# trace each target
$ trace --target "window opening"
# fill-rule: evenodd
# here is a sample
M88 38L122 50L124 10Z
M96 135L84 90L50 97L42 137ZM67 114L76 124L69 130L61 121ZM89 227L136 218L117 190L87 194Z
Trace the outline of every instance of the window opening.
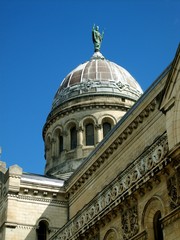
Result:
M103 124L103 137L105 137L111 129L111 124L107 122L106 122L104 123Z
M39 227L37 232L38 232L37 236L38 234L38 240L47 240L47 223L44 221L40 221L39 223Z
M93 144L94 146L94 127L92 123L88 124L86 126L86 145L92 146Z
M63 152L63 136L59 135L59 153Z
M71 134L70 138L71 136L71 149L75 149L77 146L77 131L75 127L72 127L70 131L70 136Z
M163 231L162 231L160 219L161 219L161 212L160 211L156 212L156 213L153 220L154 234L154 236L155 240L163 240Z

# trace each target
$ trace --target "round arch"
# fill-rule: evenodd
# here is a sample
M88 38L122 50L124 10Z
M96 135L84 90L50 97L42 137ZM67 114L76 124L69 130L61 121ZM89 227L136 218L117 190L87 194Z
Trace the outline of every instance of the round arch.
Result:
M50 223L49 219L48 219L44 217L43 217L39 219L38 218L37 225L37 239L40 240L47 240L48 238L50 227Z
M152 238L152 240L154 239L154 217L156 216L157 212L160 212L162 217L165 216L165 209L164 204L162 200L159 196L153 196L146 204L143 211L142 218L141 227L147 231L148 236L151 236Z
M108 230L105 235L103 239L104 240L118 240L118 234L116 229L114 228L112 228Z
M80 126L84 127L86 124L91 123L95 125L99 122L97 120L94 116L90 115L88 115L84 117L80 122Z
M97 120L94 116L90 115L89 115L84 118L83 118L81 123L82 125L82 129L84 130L83 139L84 139L83 144L85 146L91 146L91 147L95 145L96 139L95 141L96 137L97 134L96 133Z
M51 227L51 222L49 218L45 217L40 217L37 221L36 225L38 226L41 221L43 221L47 222L48 226Z
M53 134L49 133L45 136L45 142L46 142L50 139L51 141L52 135Z
M115 118L110 115L104 115L103 117L102 115L101 122L102 130L103 138L108 134L116 123L116 122Z
M65 122L64 126L64 130L67 132L68 132L70 128L74 127L78 128L79 125L76 119L72 118L74 119L70 119L66 122Z
M71 119L70 119L66 122L64 127L65 139L65 147L67 151L72 150L76 148L77 146L77 135L78 125L79 127L77 120L73 118Z
M52 132L52 136L55 136L57 132L61 132L62 134L63 130L63 127L61 125L57 125L53 128Z
M117 121L114 116L107 114L106 114L102 116L98 119L98 124L104 124L102 123L107 122L110 123L113 127L117 122Z

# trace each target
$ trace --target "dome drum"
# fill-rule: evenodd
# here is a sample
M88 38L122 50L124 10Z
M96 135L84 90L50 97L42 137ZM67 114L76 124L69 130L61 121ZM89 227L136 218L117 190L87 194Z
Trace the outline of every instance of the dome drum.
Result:
M63 105L59 106L52 111L49 114L43 129L43 139L47 136L48 132L52 131L52 127L50 126L54 126L59 123L60 124L66 124L64 123L70 119L75 119L79 121L79 116L83 117L89 115L94 115L97 111L99 115L110 114L114 116L118 120L122 117L135 102L135 101L121 97L117 97L112 95L110 96L107 95L103 96L93 96L89 95L84 98L73 99L73 100L66 102Z
M72 172L72 168L74 168L81 164L81 163L92 151L103 138L104 134L104 127L108 124L111 129L124 114L127 111L124 107L124 111L119 108L112 105L104 105L100 106L96 104L93 106L87 105L77 109L77 111L70 111L69 114L64 114L62 117L52 118L51 124L47 123L48 126L44 130L45 152L46 164L47 162L45 171L46 175L51 175L58 177L63 177L59 173L64 174L68 175L68 171ZM90 124L93 129L91 132L91 134L93 130L93 143L87 143L87 128ZM72 130L75 127L76 137L76 145L74 149L72 146L72 137L73 139ZM63 139L63 146L61 151L60 143ZM68 165L64 168L64 163Z

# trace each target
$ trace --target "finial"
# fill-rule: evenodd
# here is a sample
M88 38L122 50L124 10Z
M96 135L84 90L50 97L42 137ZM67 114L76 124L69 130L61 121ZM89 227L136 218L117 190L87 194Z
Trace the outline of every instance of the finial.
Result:
M100 50L101 44L104 36L104 32L103 30L101 35L99 31L99 26L95 26L95 25L94 23L92 30L92 36L94 47L94 52L99 52Z

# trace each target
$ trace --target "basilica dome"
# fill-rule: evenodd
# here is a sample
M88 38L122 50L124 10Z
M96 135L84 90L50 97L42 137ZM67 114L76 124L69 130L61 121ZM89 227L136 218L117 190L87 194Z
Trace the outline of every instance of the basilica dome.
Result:
M52 106L52 109L54 109L65 102L75 98L83 97L91 95L114 95L123 97L131 99L136 101L142 93L142 89L138 83L131 75L127 70L113 62L106 59L103 56L100 52L95 52L90 60L80 65L73 70L65 77L56 93Z
M113 62L106 59L101 53L99 47L98 43L95 47L95 51L90 60L80 65L70 72L62 81L56 93L53 101L51 110L48 116L43 129L43 136L45 144L45 160L46 158L45 174L51 176L62 179L67 180L76 169L85 161L87 157L108 134L117 123L139 98L143 93L141 88L137 81L133 78L129 72L122 67Z

